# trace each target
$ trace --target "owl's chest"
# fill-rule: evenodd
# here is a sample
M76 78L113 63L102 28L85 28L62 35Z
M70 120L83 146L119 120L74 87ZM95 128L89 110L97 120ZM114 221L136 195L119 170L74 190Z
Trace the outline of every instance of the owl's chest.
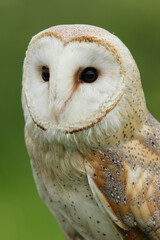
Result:
M78 154L74 153L68 157L68 154L64 155L62 160L60 156L50 153L46 153L37 163L32 164L34 177L36 182L39 193L41 197L54 215L61 225L66 221L72 226L87 240L99 239L104 240L111 239L113 236L115 240L119 238L116 233L113 226L112 222L107 214L99 207L91 190L88 181L85 171L82 167L83 164L80 164L81 158ZM78 168L74 168L74 162L77 167Z
M67 182L63 182L63 190L59 187L56 181L47 179L47 177L42 180L45 187L45 191L43 188L39 187L41 183L39 182L37 183L39 191L39 193L42 197L44 201L51 211L54 216L59 222L63 228L63 223L67 221L70 226L74 226L74 229L83 236L85 240L105 240L113 239L117 240L121 239L117 236L112 223L108 215L100 209L90 189L87 179L81 176L80 175L77 181L73 181L71 180Z

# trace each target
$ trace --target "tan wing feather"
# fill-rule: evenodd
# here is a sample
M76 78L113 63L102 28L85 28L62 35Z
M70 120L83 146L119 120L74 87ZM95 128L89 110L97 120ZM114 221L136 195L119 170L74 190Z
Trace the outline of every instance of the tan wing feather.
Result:
M106 209L114 223L121 229L122 234L126 240L126 232L124 235L124 230L128 230L128 234L131 234L129 239L143 239L149 237L149 239L160 239L160 125L150 114L147 121L137 135L137 137L125 144L121 149L114 151L108 150L104 152L92 152L92 155L88 159L86 164L89 177L89 181L92 189L97 194L97 198L101 201L101 205ZM137 237L133 236L136 234ZM144 236L142 232L144 232Z

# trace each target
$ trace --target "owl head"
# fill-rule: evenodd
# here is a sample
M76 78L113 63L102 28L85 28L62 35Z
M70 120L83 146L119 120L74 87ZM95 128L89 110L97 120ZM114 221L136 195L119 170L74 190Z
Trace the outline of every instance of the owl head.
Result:
M28 47L24 63L23 82L22 99L25 117L27 126L31 126L35 129L52 138L57 138L72 139L79 141L83 137L84 141L104 145L110 145L117 144L128 138L132 137L135 132L145 120L147 112L138 69L134 60L129 51L121 41L114 35L103 29L97 27L86 25L60 25L45 30L33 37Z

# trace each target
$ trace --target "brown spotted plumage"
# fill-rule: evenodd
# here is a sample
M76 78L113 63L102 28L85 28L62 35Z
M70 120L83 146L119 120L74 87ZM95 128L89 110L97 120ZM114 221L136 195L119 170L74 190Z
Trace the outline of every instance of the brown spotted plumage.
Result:
M27 51L24 65L22 99L25 119L25 139L32 166L33 174L39 194L61 226L67 239L68 240L160 240L160 125L150 114L147 109L141 84L139 72L133 57L123 43L115 36L103 29L86 25L65 25L50 28L38 34L32 39ZM43 69L48 69L44 74ZM87 71L87 76L83 73Z
M86 163L90 180L93 182L93 186L96 190L98 196L111 214L111 218L113 219L114 223L118 225L121 229L126 230L126 236L122 230L122 235L124 235L124 239L147 239L147 237L154 239L160 239L160 147L160 124L149 114L146 122L133 139L125 144L117 150L109 150L101 152L92 152L91 156L87 159ZM129 234L131 234L130 238L125 237ZM144 237L139 238L139 234Z

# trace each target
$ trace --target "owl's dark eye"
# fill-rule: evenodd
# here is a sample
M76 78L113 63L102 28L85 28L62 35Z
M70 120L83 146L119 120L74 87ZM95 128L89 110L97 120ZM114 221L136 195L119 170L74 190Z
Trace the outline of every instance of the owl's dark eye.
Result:
M43 66L42 69L41 75L43 80L45 81L49 81L50 76L49 69L48 67Z
M84 69L81 73L79 79L83 81L83 82L90 83L94 82L98 77L98 72L95 68L91 67L88 67Z

